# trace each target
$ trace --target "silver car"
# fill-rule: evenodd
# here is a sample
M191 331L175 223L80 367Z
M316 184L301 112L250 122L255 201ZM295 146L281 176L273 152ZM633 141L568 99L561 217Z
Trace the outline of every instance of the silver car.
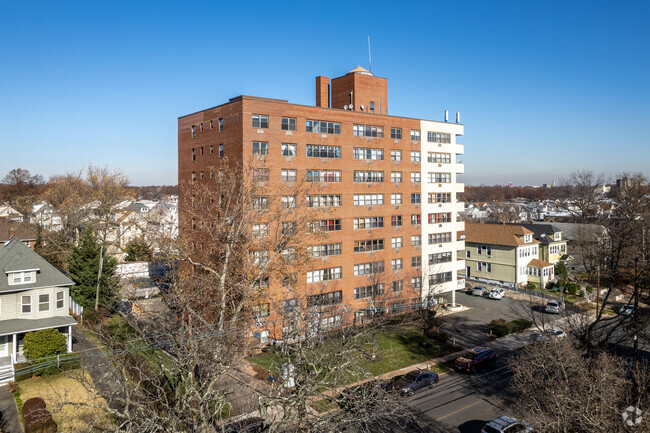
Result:
M486 294L487 293L487 289L485 287L481 286L477 286L473 288L471 294L475 296L482 296Z
M491 299L495 299L499 300L503 298L505 295L505 290L501 288L495 288L490 291L489 296Z
M563 302L559 300L548 300L547 304L545 309L547 313L558 314L562 311L563 307Z
M495 419L486 424L481 431L481 433L523 433L532 432L533 430L531 425L524 421L517 420L513 418L505 416L500 417Z

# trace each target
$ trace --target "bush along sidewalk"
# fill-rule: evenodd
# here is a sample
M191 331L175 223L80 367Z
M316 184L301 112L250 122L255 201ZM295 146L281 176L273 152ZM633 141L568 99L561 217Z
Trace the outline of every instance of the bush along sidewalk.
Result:
M488 325L488 334L495 337L501 337L526 330L532 326L532 322L529 320L521 318L523 319L516 319L508 322L504 319L500 319L492 320Z

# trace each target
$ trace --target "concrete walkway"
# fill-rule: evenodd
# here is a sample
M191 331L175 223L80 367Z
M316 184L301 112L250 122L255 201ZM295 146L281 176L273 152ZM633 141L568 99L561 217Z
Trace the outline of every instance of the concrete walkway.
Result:
M0 420L0 431L7 433L23 433L22 422L21 424L13 395L9 390L7 385L3 386L0 386L0 412L2 416Z

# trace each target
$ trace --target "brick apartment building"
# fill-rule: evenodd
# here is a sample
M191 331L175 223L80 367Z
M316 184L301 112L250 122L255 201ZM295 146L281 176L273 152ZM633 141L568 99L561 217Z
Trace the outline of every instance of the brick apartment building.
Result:
M394 299L411 304L415 292L419 299L453 290L464 283L457 275L465 267L457 252L464 249L464 241L458 239L458 232L464 231L464 224L456 216L464 207L456 198L465 188L456 178L464 172L463 164L456 158L464 153L464 146L457 143L457 136L463 135L463 124L400 117L387 114L387 81L360 67L343 76L331 79L322 76L316 77L316 106L293 105L284 100L245 96L238 96L221 105L181 117L178 121L179 183L209 181L203 173L225 160L246 164L259 165L269 195L280 195L287 182L305 182L317 184L321 192L312 206L326 205L320 224L328 231L325 239L319 238L313 242L327 247L314 249L313 269L298 275L298 286L306 287L327 280L329 303L353 309L359 317L366 313L371 303L367 272L382 272L381 292L394 292ZM190 234L191 221L184 217L183 208L188 202L181 187L179 191L180 234ZM279 281L269 281L269 293L282 294L286 292ZM265 330L260 337L263 343L270 334ZM271 330L270 337L281 338Z

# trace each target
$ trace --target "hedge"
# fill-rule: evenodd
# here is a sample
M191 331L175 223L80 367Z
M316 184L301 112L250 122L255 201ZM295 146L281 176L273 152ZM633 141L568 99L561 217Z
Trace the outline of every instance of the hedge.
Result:
M498 337L502 337L511 334L515 333L520 332L531 327L532 326L532 322L526 319L516 319L507 323L504 319L499 319L494 321L490 322L489 326L489 330L494 336Z

